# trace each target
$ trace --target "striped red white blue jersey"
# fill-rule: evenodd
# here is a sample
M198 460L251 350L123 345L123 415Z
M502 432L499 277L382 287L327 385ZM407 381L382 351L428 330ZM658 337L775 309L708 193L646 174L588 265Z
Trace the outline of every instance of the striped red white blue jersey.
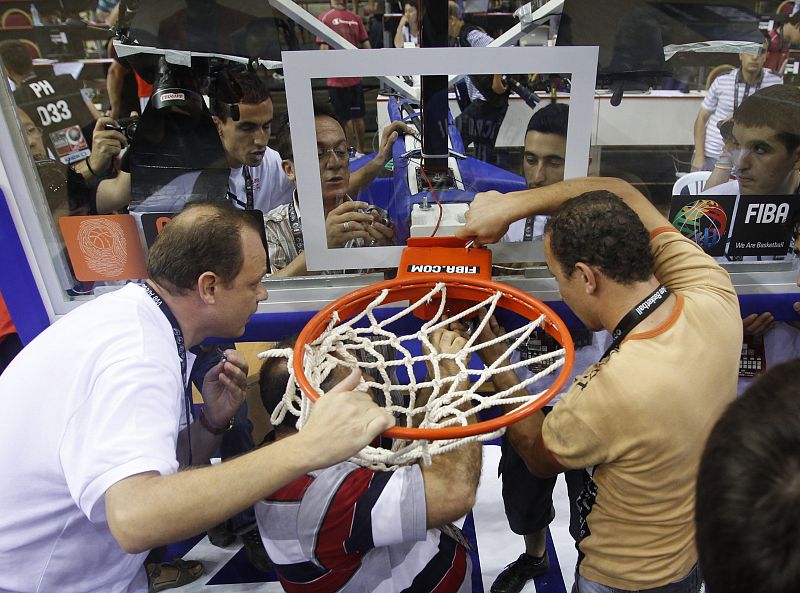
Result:
M263 541L283 587L288 593L383 593L394 592L417 593L466 593L471 591L471 563L465 547L437 529L426 529L426 507L423 478L419 465L404 467L392 472L377 472L346 462L298 479L256 505L256 516Z

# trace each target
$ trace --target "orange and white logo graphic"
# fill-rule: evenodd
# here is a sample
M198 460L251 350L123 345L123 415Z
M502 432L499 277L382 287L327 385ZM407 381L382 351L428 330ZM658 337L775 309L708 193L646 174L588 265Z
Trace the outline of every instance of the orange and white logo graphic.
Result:
M146 277L146 269L143 252L135 222L130 215L112 215L108 216L90 216L60 217L59 222L76 278L81 281L137 279Z

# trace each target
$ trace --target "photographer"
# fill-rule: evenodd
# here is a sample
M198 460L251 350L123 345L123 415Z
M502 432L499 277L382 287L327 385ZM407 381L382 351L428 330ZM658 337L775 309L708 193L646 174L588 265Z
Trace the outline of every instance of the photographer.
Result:
M42 129L37 127L25 111L17 106L16 111L32 157L36 163L52 216L56 220L63 215L83 215L96 213L94 194L94 185L114 170L118 155L127 145L127 139L118 130L107 127L116 125L112 119L103 117L97 121L93 134L93 150L88 158L70 166L63 165L58 161L49 158L42 138L43 134Z
M317 145L328 248L394 245L394 230L384 211L361 201L351 200L348 191L352 184L349 168L347 139L342 125L328 104L315 104L314 108ZM296 189L291 203L274 209L265 216L265 225L271 270L276 277L307 275L306 263L299 210L299 199ZM288 125L282 125L278 131L276 144L283 160L282 164L287 177L294 182L296 178L296 173ZM391 147L399 132L408 130L406 126L398 121L384 129L380 148L376 159L387 158L391 151Z

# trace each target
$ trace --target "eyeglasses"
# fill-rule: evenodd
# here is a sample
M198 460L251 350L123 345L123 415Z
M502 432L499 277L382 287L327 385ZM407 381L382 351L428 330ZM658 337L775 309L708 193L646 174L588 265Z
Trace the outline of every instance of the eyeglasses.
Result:
M34 126L25 126L23 129L26 135L30 137L34 137L37 138L42 136L43 132L41 128Z
M327 162L330 158L331 155L333 155L340 161L345 160L349 157L349 153L347 149L342 147L338 147L336 148L328 148L326 149L318 148L317 152L319 161L322 162Z

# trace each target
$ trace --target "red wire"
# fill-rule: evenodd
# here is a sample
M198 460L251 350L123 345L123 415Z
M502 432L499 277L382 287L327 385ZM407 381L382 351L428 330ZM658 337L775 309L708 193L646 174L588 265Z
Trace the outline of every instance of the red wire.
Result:
M439 215L434 229L430 236L434 237L440 226L443 214L443 207L437 194L423 167L420 167L420 171L430 190L433 197L439 208Z

